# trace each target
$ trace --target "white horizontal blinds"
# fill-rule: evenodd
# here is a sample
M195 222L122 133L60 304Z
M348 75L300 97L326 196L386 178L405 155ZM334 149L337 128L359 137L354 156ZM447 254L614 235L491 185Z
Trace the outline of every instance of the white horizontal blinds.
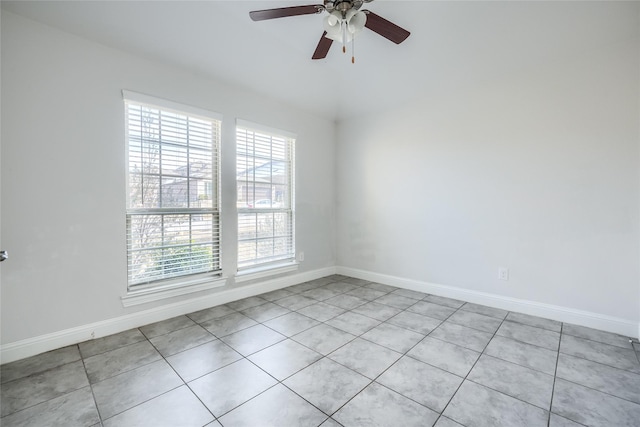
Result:
M239 125L236 131L237 153L238 261L238 270L257 267L294 259L294 181L293 177L294 157L294 141L292 137L275 134L265 131Z
M219 272L220 266L219 160L220 120L181 112L171 108L125 99L128 152L128 196L127 215L128 279L131 286L198 273Z

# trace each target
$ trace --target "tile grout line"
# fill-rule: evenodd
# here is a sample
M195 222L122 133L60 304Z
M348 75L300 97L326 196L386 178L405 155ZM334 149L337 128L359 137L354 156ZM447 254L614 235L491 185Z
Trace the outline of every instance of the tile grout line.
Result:
M316 363L325 358L344 367L345 368L369 380L369 378L358 372L328 357L328 355L333 353L351 343L357 339L370 330L385 322L383 321L359 335L352 334L348 331L344 331L338 328L337 329L355 336L354 338L333 350L326 355L319 353L323 356L321 358L309 365L301 369L295 373L286 378L287 379L301 371ZM339 424L342 425L333 418L335 414L357 396L365 389L371 385L376 379L372 380L356 393L353 397L349 399L342 405L330 414L329 414L327 419L330 419ZM334 326L326 324L326 322L344 314L352 311L353 309L369 303L374 301L372 300L367 300L367 302L355 307L351 309L345 309L342 307L335 306L346 311L329 319L325 321L319 323L332 327ZM327 413L318 408L306 399L290 388L284 383L286 379L282 381L282 385L306 401L324 414ZM375 282L367 282L360 286L360 288L364 287L369 284ZM341 294L340 295L348 294L348 291ZM386 295L390 294L392 291L385 294ZM323 302L326 300L318 301L319 302ZM333 305L329 303L325 303L325 304ZM377 318L373 320L379 321ZM327 421L324 419L323 423ZM302 343L298 343L300 344L304 346ZM306 348L310 347L305 346ZM311 349L309 350L316 351Z
M186 386L190 392L203 406L213 417L213 421L218 421L218 418L212 412L209 408L202 400L198 394L194 392L194 391L189 384L177 371L174 367L160 351L149 341L156 349L164 361L171 369L182 382L183 384L165 392L146 401L135 406L143 404L183 386ZM202 327L199 323L195 321L186 315L185 316L187 317L198 325ZM207 330L207 332L211 334L215 338L219 340L219 338ZM123 413L133 408L133 407L121 412ZM213 341L208 341L210 342L200 344L201 346ZM200 346L196 346L191 348L196 348ZM167 357L173 356L173 354ZM190 350L187 349L183 351ZM207 329L203 327L203 329ZM182 352L178 352L177 354Z
M206 410L214 417L214 421L217 421L217 417L213 414L196 393L195 393L184 379L175 369L167 359L151 341L151 340L140 328L136 328L142 335L147 342L151 345L161 358L153 361L122 372L97 382L95 384L108 379L116 377L123 374L162 360L167 364L182 382L182 384L128 408L121 412L115 414L108 418L104 419L98 408L97 401L93 392L93 384L90 383L95 404L102 424L105 421L159 397L177 389L185 385L190 391L203 405ZM192 319L186 314L184 316L194 322L194 325L190 325L183 327L152 337L153 338L169 334L197 325L204 329L216 339L226 345L226 343L205 328L201 326L201 324ZM91 357L111 351L130 346L144 341L142 340L118 348L93 355ZM213 340L181 351L171 355L172 356L206 344L213 341ZM88 372L86 372L86 364L85 366L85 371L88 377ZM84 366L84 358L82 358L83 364Z
M388 387L383 384L376 382L376 380L395 365L397 364L400 359L405 356L426 364L425 362L419 361L415 359L408 355L409 352L419 344L436 329L447 320L450 316L454 314L459 309L457 309L449 315L446 319L441 320L439 324L434 328L420 340L403 353L397 360L379 374L372 380L362 389L351 398L349 399L335 411L331 416L332 416L339 411L360 394L365 389L374 383L374 382L379 385L393 392L398 394L407 399L438 414L438 416L434 424L438 421L441 415L441 412L436 411L429 407L401 393ZM399 314L406 311L411 307L424 299L431 294L426 294L421 300L417 300L414 304L403 309ZM438 369L442 370L442 369L429 364L428 365ZM450 372L443 370L445 372L451 373ZM440 320L439 318L434 320ZM450 373L454 375L456 374Z
M560 377L556 377L561 380L578 386L584 388L606 395L616 399L622 400L632 404L640 407L640 402L630 400L624 397L619 396L599 389L570 380ZM555 386L555 380L554 383ZM587 359L582 359L585 360Z
M457 394L462 386L465 382L472 371L484 353L484 352L491 341L495 337L498 330L502 325L508 315L508 312L502 320L500 324L496 329L491 338L489 339L481 352L479 352L479 355L467 373L463 378L460 384L440 413L436 422L436 424L443 415L451 402ZM450 317L461 309L464 305L464 304L449 316ZM465 425L458 421L453 418L450 418L454 421L464 426Z
M559 349L559 353L567 356L593 363L606 367L619 371L634 375L636 375L640 376L640 372L636 372L623 368L622 368L590 359L581 356L563 352ZM640 361L639 363L639 368L640 366Z
M630 350L635 351L632 346L631 348L625 347L623 347L619 345L612 344L605 342L592 339L566 332L563 332L563 334L576 338L588 341L595 343L604 345L625 350Z
M79 348L79 344L78 346L78 351L81 357L81 359L87 380L89 384L94 405L95 405L96 411L98 414L99 422L101 427L103 424L103 417L99 407L97 401L93 387L93 385L89 379L87 368L85 363L85 359L83 358Z
M165 391L156 396L152 397L127 408L120 412L116 413L105 419L99 411L101 424L110 419L157 398L175 390L183 386L189 386L180 375L175 370L171 364L167 361L165 357L150 340L144 332L140 331L148 342L160 356L162 358L136 367L132 369L102 380L103 381L132 371L159 361L162 360L167 364L182 382L182 384ZM174 331L167 332L166 334L158 335L159 336L165 335L186 328L181 328ZM94 393L94 401L96 405L98 409L97 401ZM199 399L199 397L189 388L192 393ZM93 391L93 384L92 386L92 393ZM100 381L95 383L96 384L102 381ZM209 409L204 405L207 410ZM214 420L216 419L214 415Z
M557 376L557 372L558 368L560 355L562 354L566 356L573 357L613 369L628 373L634 375L640 375L631 371L613 366L588 359L570 354L561 352L561 345L558 346L558 353L554 376L554 381L552 391L552 396L549 413L549 426L552 413L575 422L582 425L583 424L570 418L552 412L553 402L553 398L555 395L555 388L556 380L558 379L598 392L612 397L618 399L626 401L632 404L640 406L640 402L632 401L623 397L619 396L573 381L563 378ZM564 335L575 337L577 336L564 332L564 323L561 323L561 340ZM617 348L623 348L598 341L590 340L586 338L576 337L593 342L595 342Z
M54 367L49 368L39 372L35 372L31 374L5 382L1 386L9 385L15 382L38 376L50 371L75 363L80 362L82 363L82 368L87 379L87 385L71 390L59 395L25 407L5 415L0 418L0 421L5 418L32 408L38 405L46 403L69 394L74 393L89 386L93 396L93 392L84 364L84 360L83 360L77 344L73 344L65 347L75 346L81 359L71 361ZM98 413L98 417L101 417L96 404L96 410Z
M290 337L282 334L285 338L285 339L277 342L255 352L245 356L241 354L242 358L246 360L253 365L271 377L277 382L271 386L249 399L228 411L220 416L221 417L234 410L257 398L271 389L277 386L277 385L281 385L290 391L316 409L322 414L327 416L327 418L323 420L321 424L325 423L328 419L332 419L330 414L328 415L323 411L312 403L287 386L284 382L286 380L297 374L299 372L303 370L325 358L329 358L327 356L312 349L294 340ZM249 359L248 357L261 351L276 345L281 342L286 341L284 340L291 339L295 342L304 347L321 355L319 359L293 373L282 380L276 378L268 372L258 365ZM291 313L287 313L280 316L275 317L274 319L289 314L294 312L300 314L295 310L289 309ZM319 325L316 325L299 332L297 333L301 333L314 327ZM268 326L263 323L258 323L270 329L272 329ZM222 425L218 417L216 420ZM300 310L307 306L299 308ZM320 286L320 287L328 285L327 284ZM318 302L324 302L316 300L318 304ZM265 321L273 320L273 319L269 319ZM324 322L320 322L320 324L324 324ZM336 283L335 281L330 283ZM273 330L276 332L280 333L280 332ZM337 315L333 317L340 316ZM348 341L350 342L354 340ZM330 320L332 319L327 319ZM331 325L326 325L329 326ZM231 362L234 363L236 362ZM204 374L207 375L209 374Z
M463 380L471 382L480 386L494 391L514 399L531 406L536 407L550 413L550 411L544 408L507 393L468 378L468 375L472 372L474 367L483 355L487 357L491 358L526 369L533 371L546 376L553 377L555 382L555 376L539 370L494 356L485 353L485 351L492 339L496 336L511 339L511 338L496 334L504 322L508 321L505 316L500 325L493 334L492 338L488 340L484 348L480 353L480 355ZM439 338L433 337L433 339L437 339L441 341L453 344L447 341L441 340ZM454 344L463 348L467 348L458 344ZM470 350L478 352L477 350L470 349ZM514 339L514 341L523 342L516 340ZM532 345L534 344L524 343L527 344ZM536 347L543 348L543 347L536 346ZM480 331L475 329L473 330Z
M554 373L553 378L553 383L551 393L551 398L549 406L548 421L548 426L550 426L551 421L551 417L553 405L553 400L555 393L555 386L556 384L558 367L560 355L560 351L562 339L562 332L564 328L564 323L561 323L560 328L560 339L558 345L558 349L556 357L556 361Z
M285 336L285 339L277 342L257 351L246 356L240 353L232 347L230 346L224 341L221 339L224 337L240 331L245 330L251 327L258 325L262 325L270 329L267 325L264 325L264 322L259 322L255 319L252 318L252 320L257 321L256 325L252 325L246 328L231 333L220 337L214 334L210 331L203 327L207 332L211 333L214 337L232 350L237 353L242 357L237 360L208 373L204 374L201 376L190 381L191 382L186 382L175 369L166 359L161 353L161 355L165 361L182 381L184 386L185 385L195 397L199 400L209 413L213 416L215 421L222 425L220 418L245 404L261 395L279 384L280 384L286 387L281 381L274 377L266 371L249 359L248 356L249 356L270 347L275 345L290 338L283 334L281 335ZM256 367L272 378L276 381L276 383L251 398L232 408L228 411L222 414L218 417L212 413L208 406L204 403L200 397L191 387L189 383L224 368L225 367L237 362L241 360L245 360L249 363ZM280 316L277 316L272 319L265 320L265 322L285 315L290 313L286 313ZM251 318L245 314L240 312L241 311L236 311L236 312L246 316ZM194 322L202 327L200 323L194 321ZM293 309L289 312L295 312ZM296 374L294 373L287 378ZM236 310L230 307L232 310ZM283 307L289 310L289 308ZM208 344L204 343L200 345ZM305 369L304 367L300 370ZM310 404L315 407L315 406L308 402ZM269 302L268 300L265 304ZM259 305L264 305L263 303ZM224 315L220 317L225 317ZM187 349L183 351L190 350ZM182 353L179 352L175 354ZM199 347L197 346L192 348ZM192 321L194 320L190 318ZM274 330L275 332L279 332ZM303 398L305 401L307 400ZM132 408L126 409L128 410ZM319 411L323 413L325 412Z
M301 396L293 390L288 387L284 382L287 379L310 366L315 363L327 357L326 356L314 350L309 348L298 342L294 340L292 340L300 345L305 346L304 347L321 355L322 357L309 365L304 367L288 376L282 380L280 380L272 375L261 367L248 358L249 356L276 345L281 342L288 340L286 339L291 339L291 337L285 335L275 330L264 324L264 322L275 319L276 318L281 317L294 312L297 313L297 310L292 310L288 307L280 306L290 310L290 312L273 318L272 319L268 319L263 322L256 323L266 327L286 337L285 339L272 344L268 346L250 354L246 355L246 356L238 352L226 343L219 338L224 344L228 346L234 351L235 351L243 357L225 366L228 366L233 363L235 363L243 359L250 363L257 368L263 372L268 375L276 381L276 383L256 395L245 401L233 408L218 417L214 417L216 421L223 425L219 418L224 416L234 410L257 398L278 385L281 385L296 395L315 408L323 414L326 415L326 413L318 408L302 396ZM218 370L223 368L222 367L215 370L200 377L200 378ZM311 327L299 332L300 333L305 331L314 327L314 326ZM323 423L330 418L330 414L326 419L321 422ZM294 295L299 295L302 293L298 293ZM331 282L327 284L335 283L336 282ZM304 306L299 309L305 308ZM196 393L192 391L193 393L197 395ZM321 286L326 286L326 284ZM321 324L324 322L320 322ZM272 302L275 303L275 301ZM316 302L322 302L318 301Z

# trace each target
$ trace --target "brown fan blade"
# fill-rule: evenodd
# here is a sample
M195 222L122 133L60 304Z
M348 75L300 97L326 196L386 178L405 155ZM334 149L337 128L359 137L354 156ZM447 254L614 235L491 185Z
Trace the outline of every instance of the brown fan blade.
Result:
M322 59L326 57L331 46L333 42L333 40L325 37L327 33L325 30L320 40L312 57L312 59Z
M410 32L383 18L368 10L364 10L367 15L365 26L375 32L393 42L399 44L405 40L410 34Z
M293 16L321 13L324 9L324 5L305 5L303 6L297 6L280 8L263 10L256 11L252 11L249 13L252 20L257 21L279 18Z

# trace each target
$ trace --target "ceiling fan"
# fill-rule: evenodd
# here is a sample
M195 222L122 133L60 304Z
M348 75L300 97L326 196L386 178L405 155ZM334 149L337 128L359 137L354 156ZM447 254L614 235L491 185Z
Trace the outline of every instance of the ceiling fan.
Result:
M352 42L356 35L365 27L399 45L409 36L410 32L368 10L359 11L363 4L374 0L324 0L324 4L296 6L263 10L251 11L250 16L253 21L259 21L294 16L316 14L328 12L324 19L324 32L311 59L322 59L326 57L333 41L343 42L343 52L346 52L346 42ZM352 53L352 63L356 59Z

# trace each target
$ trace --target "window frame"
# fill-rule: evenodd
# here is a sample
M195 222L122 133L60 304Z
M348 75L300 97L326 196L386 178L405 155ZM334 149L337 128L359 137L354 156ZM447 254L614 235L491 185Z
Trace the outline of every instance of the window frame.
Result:
M125 217L127 269L127 294L121 298L124 306L140 304L151 301L203 290L224 285L222 257L221 170L221 142L223 119L221 114L159 98L130 91L122 90L124 109L125 133L126 202ZM211 180L203 180L202 183L211 183L211 207L132 207L131 197L130 168L129 162L131 153L128 104L138 105L199 120L212 121L214 133L211 151L211 161L212 173ZM199 214L212 215L211 241L213 270L209 271L182 274L139 282L132 282L129 271L131 267L130 221L133 215L160 215L163 219L165 215L178 214L189 216L189 247L191 248L193 240L192 232L193 216ZM194 178L188 170L185 179L190 182ZM157 179L163 179L163 171L159 170ZM164 145L159 141L159 147Z
M239 156L239 131L247 131L267 135L271 138L281 138L285 140L287 156L285 160L288 164L289 171L287 175L289 179L287 183L289 203L284 203L284 206L267 208L243 207L238 207L239 194L236 194L237 213L236 217L237 225L236 246L237 250L236 269L236 282L241 282L297 270L298 264L296 257L296 198L295 147L297 137L294 133L266 126L237 118L235 131L236 143L236 190L239 191L240 186L238 166ZM291 247L285 258L272 261L260 262L245 266L240 266L240 218L242 214L285 213L289 216ZM241 241L253 240L254 239L245 239ZM258 240L257 233L255 239Z

